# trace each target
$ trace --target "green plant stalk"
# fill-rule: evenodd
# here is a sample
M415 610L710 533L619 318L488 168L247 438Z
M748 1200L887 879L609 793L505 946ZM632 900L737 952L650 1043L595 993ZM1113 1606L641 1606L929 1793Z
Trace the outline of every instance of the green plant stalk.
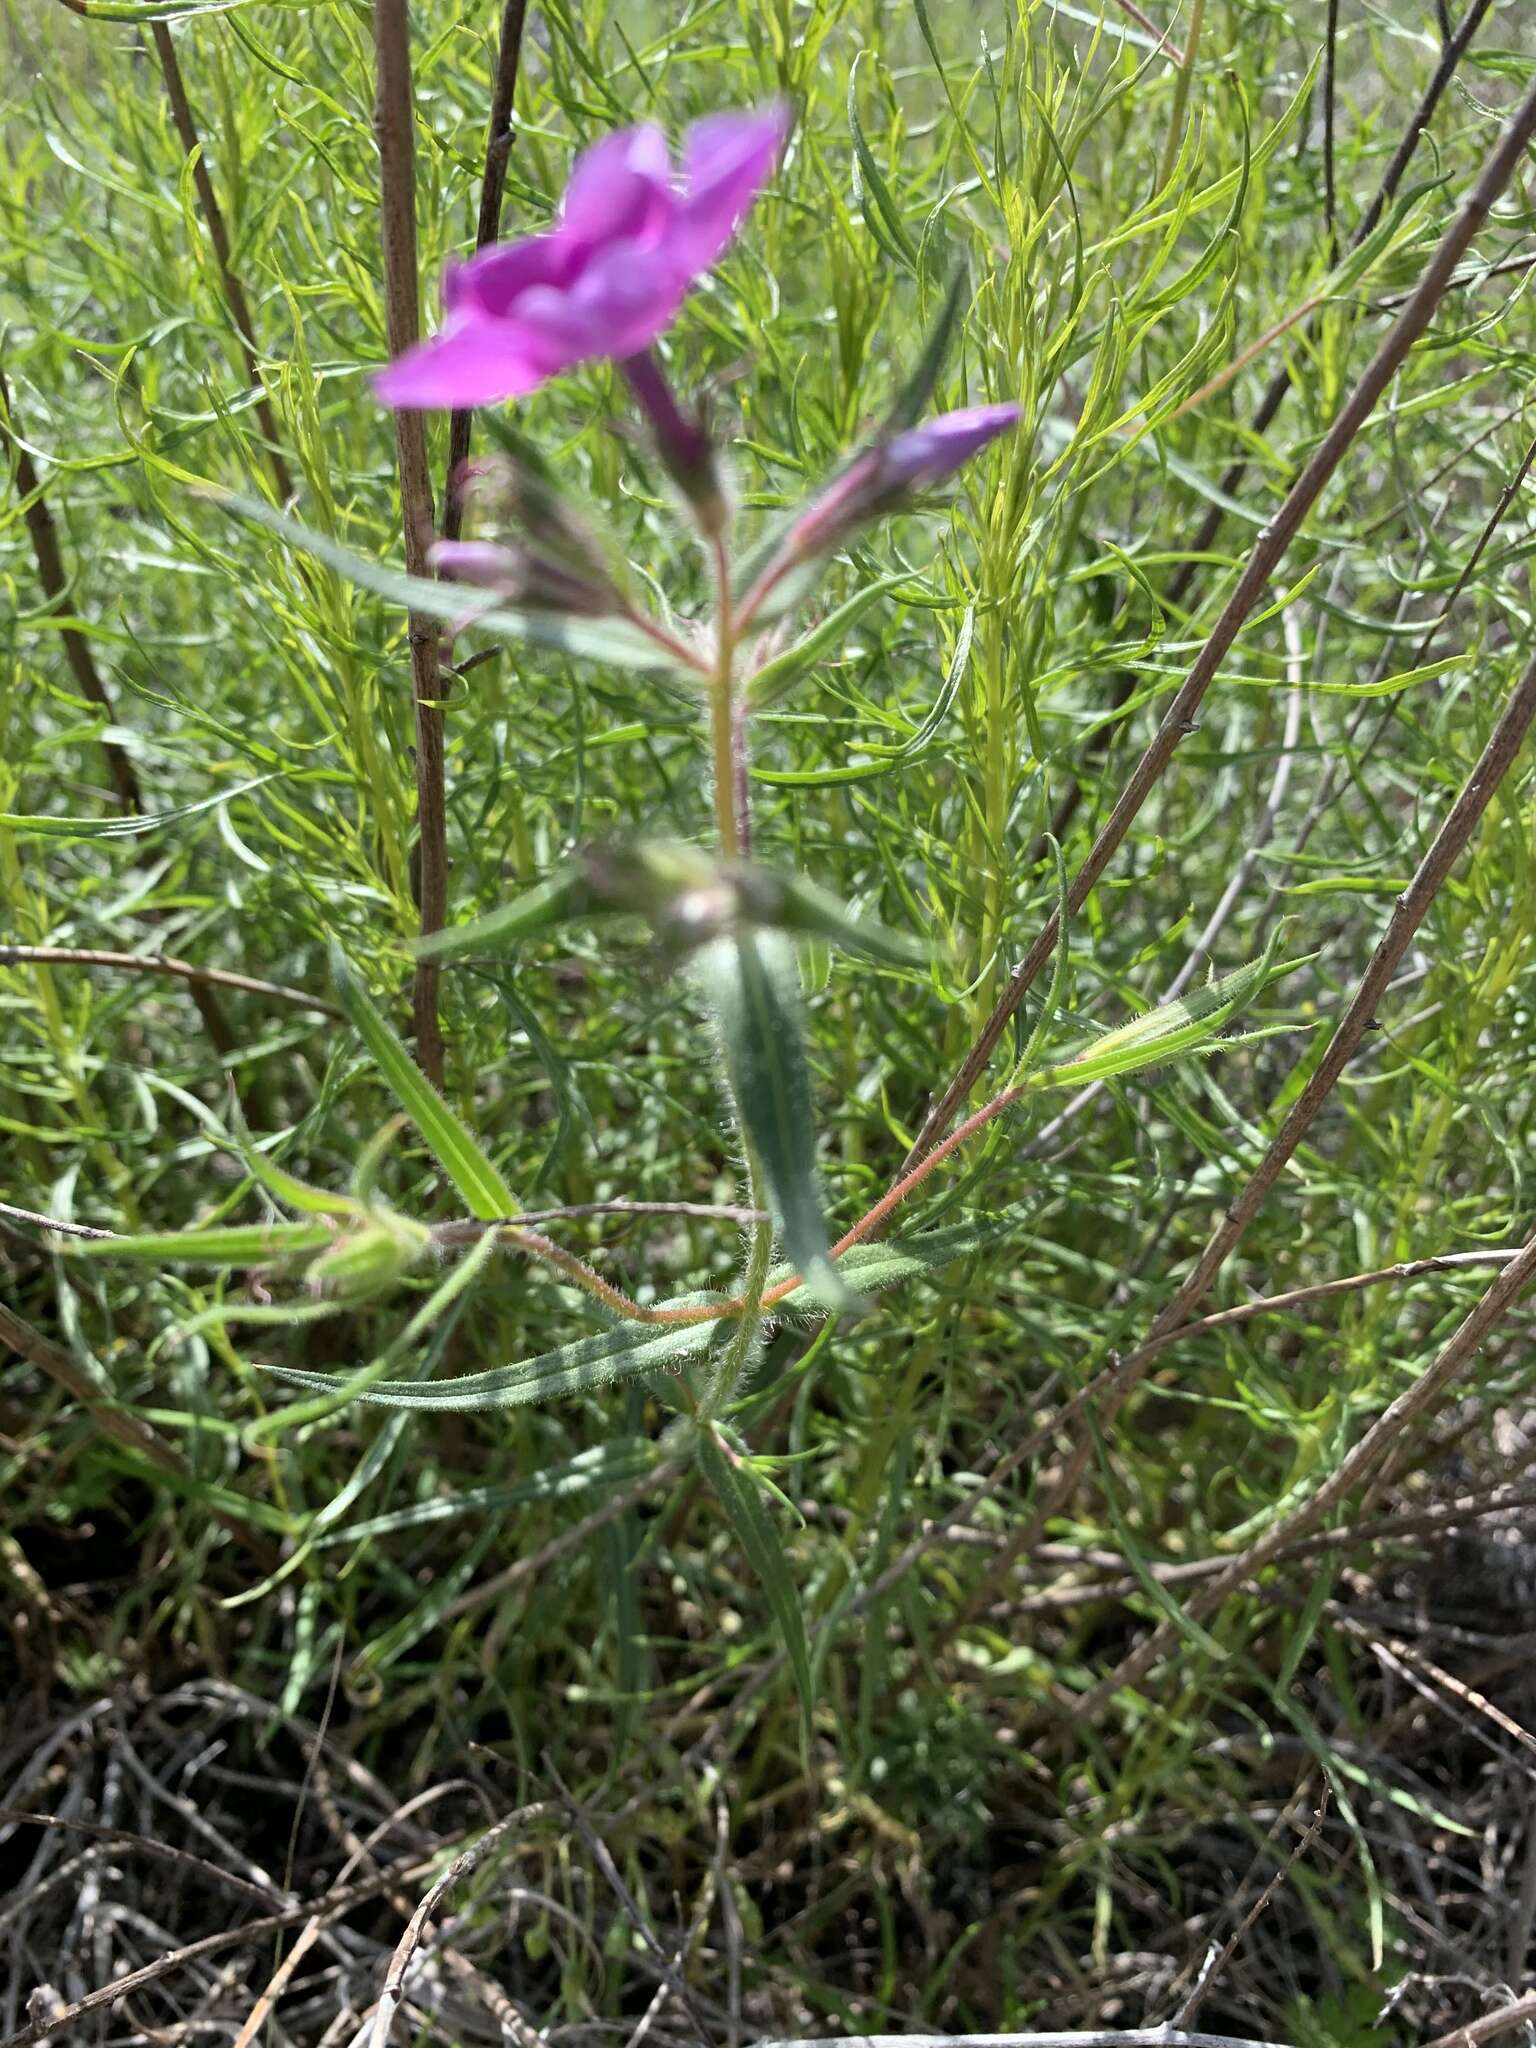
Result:
M710 693L715 823L721 856L731 860L741 857L744 819L738 812L738 749L746 751L746 723L737 718L735 656L738 635L731 590L731 567L725 542L717 537L711 545L717 592L716 664ZM762 1319L762 1304L775 1235L761 1169L751 1144L746 1144L750 1206L763 1212L763 1219L754 1224L741 1296L741 1312L702 1406L705 1417L713 1417L732 1399L752 1356ZM744 796L747 785L743 774L740 785Z
M1206 0L1193 0L1189 27L1182 58L1176 76L1169 128L1159 169L1158 189L1166 187L1177 163L1183 137L1188 100L1203 27Z

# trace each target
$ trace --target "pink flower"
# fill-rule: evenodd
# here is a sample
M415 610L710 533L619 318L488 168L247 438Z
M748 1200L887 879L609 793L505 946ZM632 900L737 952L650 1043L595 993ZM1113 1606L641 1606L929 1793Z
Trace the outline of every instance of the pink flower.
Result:
M438 334L388 366L374 381L384 401L401 408L463 408L525 395L553 376L587 360L630 357L643 350L671 323L695 279L719 258L776 162L789 126L788 108L776 105L756 114L718 114L695 123L686 134L681 170L674 168L663 132L651 123L613 134L578 158L554 228L528 240L491 246L445 274L445 323Z

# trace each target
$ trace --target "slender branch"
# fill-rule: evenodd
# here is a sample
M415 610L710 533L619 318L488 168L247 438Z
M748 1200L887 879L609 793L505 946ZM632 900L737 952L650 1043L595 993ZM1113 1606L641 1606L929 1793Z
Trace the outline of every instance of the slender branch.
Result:
M168 956L85 948L0 944L0 966L27 964L94 967L126 970L185 979L191 983L223 987L263 996L271 1000L298 1005L340 1020L344 1013L327 1000L288 985L274 983L232 971L206 967Z
M1128 1365L1145 1363L1176 1343L1238 1325L1263 1315L1287 1312L1313 1303L1353 1293L1394 1280L1407 1280L1435 1273L1508 1265L1521 1256L1520 1248L1502 1248L1427 1256L1257 1298L1182 1324L1144 1342L1121 1363Z
M1107 1431L1149 1366L1210 1287L1283 1172L1368 1030L1404 953L1520 749L1536 716L1536 660L1534 656L1519 680L1483 752L1405 892L1397 900L1390 922L1319 1062L1309 1074L1281 1128L1211 1236L1196 1263L1152 1325L1141 1345L1120 1360L1095 1414L1099 1434ZM1092 1454L1092 1436L1085 1431L1009 1541L1013 1557L1026 1553L1075 1490Z
M398 356L419 339L419 295L414 182L414 122L407 0L373 0L377 70L375 129L380 158L386 328L390 354ZM447 874L444 733L438 663L439 630L436 622L412 611L407 619L415 704L417 820L418 830L417 893L421 935L426 936L444 928L447 908ZM401 408L394 413L406 567L413 576L429 575L428 553L434 520L423 414ZM417 960L413 996L417 1060L428 1079L440 1089L444 1078L444 1051L439 1015L440 968L432 960Z
M104 1241L115 1239L122 1233L55 1219L41 1212L36 1212L0 1201L0 1219L22 1222L67 1236Z
M1536 2021L1536 1992L1530 1992L1509 2004L1438 2037L1426 2044L1426 2048L1480 2048L1482 2044L1516 2028Z
M502 206L514 133L512 118L527 11L527 0L504 0L483 170L475 242L477 253L499 238ZM470 453L473 412L463 407L450 414L448 458L443 497L443 534L449 540L460 537L463 511L457 487L458 473Z
M1534 1236L1516 1259L1501 1272L1425 1373L1394 1399L1308 1500L1278 1521L1189 1602L1186 1617L1197 1621L1208 1615L1289 1544L1319 1528L1331 1512L1347 1498L1409 1427L1432 1411L1444 1391L1474 1359L1488 1335L1536 1276L1536 1240ZM1091 1724L1123 1687L1137 1683L1179 1636L1178 1625L1166 1620L1075 1706L1075 1713Z
M63 561L56 523L30 455L17 430L14 405L3 375L0 371L0 428L9 446L16 487L25 509L22 516L31 542L39 580L52 609L63 608L69 596L69 580ZM83 696L101 711L108 722L114 722L113 700L98 670L88 639L75 626L64 626L60 633L68 663ZM128 753L115 741L103 740L103 750L117 800L125 812L143 813L145 807L136 771Z
M243 286L234 268L226 225L207 164L207 156L196 125L170 30L164 22L151 22L150 33L157 54L177 134L186 155L192 162L193 182L217 264L222 292L237 332L248 381L254 393L257 418L265 438L267 457L278 499L285 502L293 493L293 481L280 447L277 424L259 372L254 328Z
M1195 728L1195 715L1213 678L1300 527L1415 342L1425 331L1454 271L1517 168L1536 127L1536 89L1531 88L1504 129L1483 170L1424 269L1414 291L1270 523L1260 531L1235 588L1069 888L1066 910L1075 915L1092 891L1184 737ZM1012 976L956 1076L925 1121L904 1165L909 1166L924 1156L962 1105L1031 985L1055 951L1061 912L1055 911Z
M1117 0L1124 13L1148 34L1157 39L1157 47L1177 66L1182 66L1185 60L1179 45L1172 41L1172 24L1160 31L1155 23L1134 0Z
M1325 227L1328 241L1330 266L1335 266L1338 261L1337 204L1335 150L1336 105L1336 63L1339 15L1339 0L1327 0L1323 86L1323 154Z

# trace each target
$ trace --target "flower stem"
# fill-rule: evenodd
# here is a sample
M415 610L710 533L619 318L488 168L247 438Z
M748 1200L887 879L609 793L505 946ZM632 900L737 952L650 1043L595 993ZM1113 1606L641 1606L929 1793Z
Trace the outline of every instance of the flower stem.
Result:
M710 542L717 598L715 669L711 692L711 735L713 759L715 816L721 854L728 860L740 859L748 850L750 831L745 710L736 701L735 662L738 634L733 605L729 551L723 535L716 533ZM746 1143L750 1206L764 1213L753 1226L749 1256L743 1280L739 1318L719 1362L703 1407L706 1416L714 1416L733 1396L752 1357L761 1323L763 1298L776 1230L768 1210L761 1164L750 1142Z
M729 559L724 541L717 536L711 544L717 591L717 620L716 661L711 690L711 745L713 765L715 818L721 854L730 861L740 858L742 851L742 830L737 808L737 746L734 674L736 627L733 613Z

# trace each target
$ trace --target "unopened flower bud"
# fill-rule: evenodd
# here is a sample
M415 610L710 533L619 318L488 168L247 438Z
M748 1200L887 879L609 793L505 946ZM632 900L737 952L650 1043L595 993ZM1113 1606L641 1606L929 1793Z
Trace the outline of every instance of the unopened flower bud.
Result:
M831 549L855 528L876 517L904 508L915 495L944 481L996 437L1017 423L1022 408L1012 403L956 410L939 416L860 453L813 504L794 521L785 537L783 553L787 561L802 562Z
M429 563L438 574L496 593L523 609L592 616L608 615L619 608L619 597L598 563L593 576L577 574L563 561L528 548L485 541L440 541L434 542L428 552Z
M683 412L654 354L648 350L626 358L622 366L633 393L646 414L658 456L695 516L698 526L708 538L723 534L729 519L729 505L721 482L712 441L698 417Z

